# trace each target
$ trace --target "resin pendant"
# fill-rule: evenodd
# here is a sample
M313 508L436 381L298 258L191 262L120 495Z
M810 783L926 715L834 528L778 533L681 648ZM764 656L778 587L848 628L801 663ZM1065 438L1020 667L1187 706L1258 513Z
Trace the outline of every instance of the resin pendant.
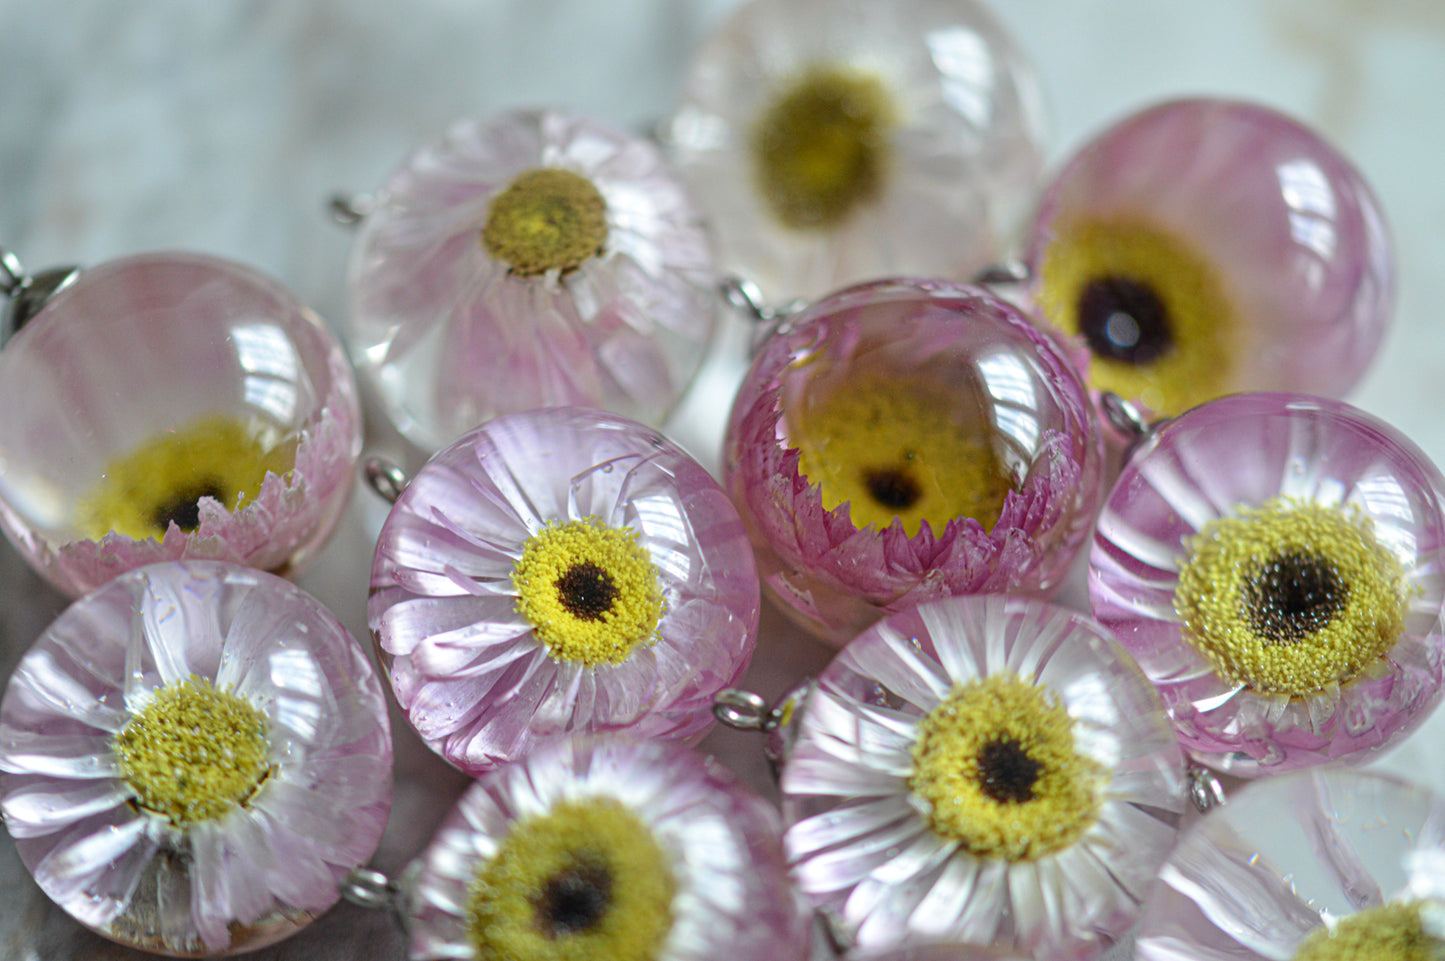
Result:
M1438 702L1445 671L1445 588L1439 576L1445 548L1441 473L1414 444L1380 421L1340 402L1294 394L1238 394L1203 405L1162 426L1144 441L1124 467L1099 517L1090 563L1090 594L1095 616L1118 636L1160 690L1185 748L1203 763L1246 778L1329 761L1360 761L1410 734Z
M796 880L842 942L872 952L936 940L1045 959L1090 958L1122 936L1136 918L1142 896L1170 849L1184 804L1184 761L1158 697L1140 671L1102 628L1082 615L1036 601L996 596L945 599L886 617L843 648L796 707L781 772L786 847Z
M711 337L718 301L709 245L694 209L655 146L648 141L571 114L545 110L463 120L411 156L370 200L351 256L347 336L358 371L398 430L428 454L498 413L561 405L602 407L654 425L665 419L697 372Z
M725 480L756 545L764 585L791 618L834 643L841 643L885 613L949 595L1007 591L1044 594L1054 589L1086 535L1101 492L1101 438L1084 389L1067 357L1015 307L979 288L932 281L891 280L862 285L829 296L800 313L760 348L735 400L726 437Z
M1376 352L1390 318L1394 269L1390 240L1376 199L1356 169L1312 130L1261 105L1226 100L1194 99L1162 103L1126 118L1080 147L1058 174L1040 202L1027 254L1033 296L1043 320L1089 347L1089 386L1136 402L1155 415L1172 416L1219 395L1246 390L1287 390L1339 397L1355 384Z
M505 958L511 961L690 961L734 955L758 961L792 961L807 956L809 930L801 902L788 880L776 811L711 761L680 746L613 736L562 739L515 763L490 771L468 790L403 880L401 907L413 961L467 958Z
M342 349L325 324L278 284L238 264L190 253L154 253L125 258L84 270L46 301L0 351L0 403L8 413L0 425L0 525L25 558L57 588L75 597L125 571L163 560L206 558L288 573L306 562L326 539L347 502L361 441L355 382Z
M697 52L687 74L679 108L666 129L673 154L708 216L722 268L756 283L770 304L817 297L857 281L901 274L963 278L997 258L1000 239L1014 234L1015 220L1032 194L1042 163L1041 110L1035 77L1015 45L985 8L971 0L908 0L886 4L849 0L757 0L741 5Z
M369 623L401 707L426 743L456 767L475 775L573 732L625 730L639 737L698 741L710 726L712 697L740 679L752 655L759 615L759 587L749 543L733 505L705 469L652 429L609 413L581 408L553 408L497 417L434 456L401 493L381 530L372 571Z
M1136 957L1144 961L1197 957L1305 961L1427 961L1445 952L1445 880L1440 869L1441 824L1445 822L1445 801L1431 792L1374 772L1325 767L1250 783L1185 831L1149 895L1135 941Z
M293 934L338 901L341 879L370 858L380 839L391 805L391 741L384 694L371 665L342 625L315 600L288 582L259 571L212 561L162 563L121 575L65 610L21 660L0 704L0 810L21 858L44 892L83 925L123 945L176 957L200 957L254 950Z

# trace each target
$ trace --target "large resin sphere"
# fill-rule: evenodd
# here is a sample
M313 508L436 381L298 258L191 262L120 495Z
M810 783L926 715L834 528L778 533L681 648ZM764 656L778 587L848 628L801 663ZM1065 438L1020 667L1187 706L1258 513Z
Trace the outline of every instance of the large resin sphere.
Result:
M1445 884L1440 851L1445 842L1445 801L1430 791L1373 773L1345 768L1321 768L1251 783L1186 831L1150 893L1136 937L1135 956L1139 961L1227 958L1243 961L1315 961L1439 956L1445 936L1440 920Z
M188 958L255 950L298 930L338 901L341 880L375 853L391 803L391 739L382 687L361 647L320 603L292 584L263 572L217 562L189 561L153 565L121 575L66 609L20 661L0 703L0 807L20 857L43 891L78 921L105 937L143 950Z
M553 110L464 119L412 154L375 194L361 226L350 260L348 337L357 367L400 432L429 453L496 414L545 406L597 406L655 425L667 416L699 368L713 329L717 280L699 216L653 143L592 120Z
M445 961L468 958L647 959L654 961L712 961L733 956L754 961L796 961L809 955L807 915L787 876L777 812L711 759L678 745L616 736L567 738L484 775L466 792L402 882L401 908L413 961Z
M668 131L674 155L707 214L722 268L754 282L772 303L821 295L850 283L902 274L964 278L991 262L1034 188L1041 166L1041 112L1033 71L989 12L973 0L755 0L740 6L697 52L687 73L680 103Z
M1157 429L1125 465L1099 517L1090 562L1089 587L1094 615L1116 634L1160 690L1185 748L1203 762L1241 776L1263 775L1327 761L1364 759L1416 729L1440 699L1445 662L1445 538L1440 472L1416 446L1387 425L1344 403L1302 395L1268 393L1228 396L1195 409Z
M371 573L370 625L400 705L426 743L456 767L475 775L575 732L627 731L638 737L698 741L711 725L713 695L739 682L752 656L759 616L759 587L751 549L736 511L723 490L701 465L649 427L596 409L552 408L499 416L436 454L405 488L382 528Z
M975 945L1051 961L1091 958L1120 938L1136 920L1143 895L1169 852L1184 805L1184 761L1156 692L1106 631L1083 615L1037 601L993 596L945 599L889 616L849 643L825 669L798 706L781 774L786 846L796 881L842 941L870 951L933 941Z
M785 612L809 629L839 645L885 613L949 595L1005 591L1044 594L1056 587L1089 530L1101 491L1101 438L1083 387L1067 357L1014 307L980 288L934 281L890 280L852 287L813 304L761 347L735 399L726 436L725 481L755 543L764 585Z
M293 570L308 559L333 529L349 495L361 439L355 384L343 350L324 323L277 283L239 264L192 253L154 253L128 257L83 270L74 282L60 291L0 350L0 525L30 563L55 586L75 597L126 570L164 560L199 558L222 560L279 572Z
M1390 318L1393 281L1392 249L1377 201L1355 168L1312 130L1261 105L1224 100L1194 99L1163 103L1128 117L1082 146L1060 171L1040 203L1028 254L1034 295L1045 320L1090 347L1089 384L1138 402L1157 415L1174 415L1213 397L1240 390L1287 390L1339 397L1356 382L1375 353Z

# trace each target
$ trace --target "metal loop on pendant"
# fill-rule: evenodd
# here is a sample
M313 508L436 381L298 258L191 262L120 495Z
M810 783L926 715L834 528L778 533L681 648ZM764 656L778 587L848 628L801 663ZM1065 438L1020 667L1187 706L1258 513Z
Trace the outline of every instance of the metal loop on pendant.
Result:
M807 302L801 299L792 301L777 307L769 306L765 301L760 288L752 281L735 275L729 275L719 282L719 293L727 304L742 313L756 325L752 348L754 354L767 338L787 330L790 319L804 308Z
M730 728L741 731L767 732L775 729L778 723L776 714L764 698L755 693L738 689L729 688L721 691L715 696L712 709L715 720Z
M28 285L30 279L19 259L15 254L4 247L0 247L0 294L8 298Z
M1154 433L1161 422L1149 422L1136 405L1117 394L1110 392L1103 392L1099 399L1099 406L1110 426L1132 441L1143 440Z
M1027 264L1020 260L1010 260L986 266L973 275L972 284L988 287L1022 285L1031 279L1031 272Z
M1214 771L1190 762L1186 770L1188 795L1195 809L1202 814L1226 803L1227 799L1223 785Z
M369 487L389 503L394 504L408 485L410 479L400 466L380 456L369 456L363 463L364 477Z
M378 871L364 868L356 868L349 872L342 881L339 888L342 897L349 902L368 909L392 910L396 907L399 895L398 885L386 875Z
M375 209L375 197L370 194L352 194L337 192L332 194L327 203L327 209L331 219L339 225L348 227L355 226Z

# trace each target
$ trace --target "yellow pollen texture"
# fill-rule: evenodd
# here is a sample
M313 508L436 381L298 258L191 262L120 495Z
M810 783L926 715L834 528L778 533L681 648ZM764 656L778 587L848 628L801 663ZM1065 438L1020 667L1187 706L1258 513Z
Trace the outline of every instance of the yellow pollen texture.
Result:
M602 252L608 236L606 201L593 183L581 175L559 168L543 167L525 171L491 199L480 242L493 258L508 265L514 275L537 276L552 270L568 273Z
M550 522L527 541L512 574L519 612L525 617L554 660L579 662L589 667L623 662L638 647L652 642L665 608L659 576L635 529L610 527L593 516L579 520Z
M1158 297L1168 321L1171 346L1163 355L1143 364L1096 356L1090 362L1088 374L1092 387L1142 401L1154 413L1173 416L1229 391L1240 350L1240 322L1215 268L1183 240L1156 226L1137 221L1087 220L1059 225L1042 258L1037 299L1042 313L1052 325L1071 336L1082 335L1080 301L1092 281L1120 276L1147 287Z
M1072 845L1097 820L1102 769L1075 749L1072 718L1051 693L1018 675L1001 674L962 683L922 720L912 754L914 767L909 786L928 805L928 822L935 833L955 841L976 858L1028 862ZM1014 763L1000 771L989 770L998 745L1008 745ZM998 799L1008 793L1027 796L1026 800ZM1016 783L999 785L999 778Z
M820 229L837 226L882 192L889 160L889 136L896 112L881 79L850 66L819 64L805 71L764 110L752 133L751 147L756 185L766 205L781 224L792 229Z
M1300 945L1293 957L1293 961L1439 961L1445 954L1445 945L1424 931L1418 903L1409 902L1383 905L1344 917L1332 927L1318 927Z
M644 823L620 802L602 798L556 804L548 813L515 822L494 856L481 866L470 888L465 914L470 943L479 961L653 961L660 956L673 922L672 905L677 886L669 857Z
M1371 520L1354 508L1330 507L1311 502L1279 498L1207 523L1189 542L1173 599L1186 639L1208 659L1220 676L1264 694L1308 695L1332 683L1344 683L1387 653L1403 632L1406 593L1400 561L1376 539ZM1277 601L1269 593L1290 593L1290 586L1263 580L1271 562L1282 556L1310 556L1330 570L1338 608L1323 625L1299 637L1281 640L1258 631L1258 606Z
M172 521L183 530L194 530L199 522L199 498L211 495L232 511L258 496L268 471L282 476L294 467L294 444L271 444L265 438L275 430L223 415L209 415L176 429L162 432L107 465L102 477L77 504L75 526L82 537L96 540L112 530L134 539L162 539Z
M961 392L903 376L857 375L827 395L799 404L788 420L789 443L800 451L800 472L820 489L824 509L831 510L848 502L850 519L859 529L871 525L883 530L898 516L908 537L918 534L924 521L939 535L951 519L972 516L988 531L996 524L1013 481L994 452L991 430L976 414L976 404Z
M243 698L215 688L208 679L195 676L164 686L141 712L135 715L116 737L115 745L125 781L135 790L139 806L165 816L181 827L222 817L235 806L244 804L258 789L268 772L267 718Z

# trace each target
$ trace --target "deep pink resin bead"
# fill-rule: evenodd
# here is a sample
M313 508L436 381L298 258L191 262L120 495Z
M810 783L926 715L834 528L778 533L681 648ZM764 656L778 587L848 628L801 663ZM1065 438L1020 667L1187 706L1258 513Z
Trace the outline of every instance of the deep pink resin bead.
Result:
M1166 102L1129 116L1079 148L1042 197L1026 257L1032 272L1032 289L1045 320L1090 346L1089 381L1094 388L1113 391L1161 415L1174 415L1213 397L1241 390L1290 390L1339 397L1356 382L1375 353L1390 319L1394 271L1391 245L1377 200L1357 170L1319 135L1284 115L1257 104L1217 99L1191 99Z
M808 629L839 645L884 614L948 595L993 592L1049 593L1057 586L1087 534L1101 493L1101 437L1083 386L1062 350L1012 305L980 288L939 281L885 280L849 288L811 305L762 346L745 378L731 412L725 443L725 482L754 540L764 586L785 612Z

